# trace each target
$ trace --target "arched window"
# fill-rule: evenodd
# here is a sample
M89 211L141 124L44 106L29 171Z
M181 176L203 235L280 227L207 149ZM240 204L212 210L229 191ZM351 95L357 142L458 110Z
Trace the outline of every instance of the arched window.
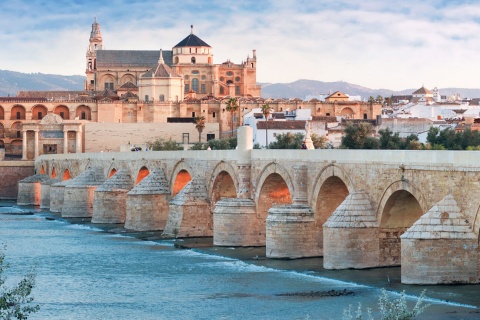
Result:
M191 63L194 64L196 63L196 61L195 57L192 57L191 59Z
M364 112L363 119L368 119L366 112L365 114Z
M179 58L177 57L175 57L175 64L178 64L179 62Z
M199 82L197 78L193 78L191 81L192 89L194 91L197 93L199 92L198 90Z

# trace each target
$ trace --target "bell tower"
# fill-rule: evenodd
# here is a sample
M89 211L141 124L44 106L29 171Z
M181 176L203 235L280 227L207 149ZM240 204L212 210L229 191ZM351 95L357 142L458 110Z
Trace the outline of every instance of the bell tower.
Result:
M100 29L100 25L97 21L95 16L90 35L89 44L86 55L86 77L85 90L96 90L97 86L95 77L96 67L96 54L97 50L102 50L102 38Z

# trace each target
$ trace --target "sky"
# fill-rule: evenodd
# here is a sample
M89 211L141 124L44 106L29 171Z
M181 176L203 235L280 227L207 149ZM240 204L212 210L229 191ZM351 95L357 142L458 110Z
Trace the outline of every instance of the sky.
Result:
M194 26L193 32L213 48L214 62L218 64L230 59L233 63L240 63L257 50L257 82L286 83L302 79L325 81L343 81L373 89L400 90L424 86L430 89L451 87L480 88L480 1L444 0L361 0L187 0L112 0L108 1L80 0L0 0L0 69L31 73L45 73L69 75L85 75L85 56L94 16L101 25L104 49L141 50L169 50L190 33L190 25Z

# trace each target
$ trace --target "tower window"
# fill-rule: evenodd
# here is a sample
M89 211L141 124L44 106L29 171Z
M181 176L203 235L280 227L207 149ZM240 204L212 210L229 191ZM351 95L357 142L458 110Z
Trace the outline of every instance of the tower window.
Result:
M189 84L185 84L184 91L186 93L190 92L189 91Z
M81 112L81 120L86 120L86 113L85 112Z
M43 117L43 116L42 112L38 112L38 118L40 121Z
M159 100L163 102L165 99L165 98L163 94L162 93L159 97Z
M220 94L224 94L224 87L220 86Z
M201 84L201 93L205 94L206 92L206 85L205 84Z
M194 64L196 63L196 61L195 57L192 57L191 59L191 63Z
M21 112L16 112L16 119L21 119Z
M192 117L193 119L196 115L196 113L194 112L192 112Z
M192 90L196 92L197 94L198 92L198 88L199 82L197 78L193 78L192 81Z
M64 112L60 112L60 114L59 114L62 119L64 119Z
M235 86L235 93L236 95L240 95L240 86Z

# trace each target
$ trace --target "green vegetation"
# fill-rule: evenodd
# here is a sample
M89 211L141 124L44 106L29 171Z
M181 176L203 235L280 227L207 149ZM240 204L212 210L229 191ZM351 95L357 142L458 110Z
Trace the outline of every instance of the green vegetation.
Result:
M270 104L265 104L261 106L261 111L265 118L266 124L266 146L269 146L268 139L268 118L272 111L272 108L268 105Z
M174 141L170 139L166 140L162 138L158 138L152 142L147 142L147 144L150 150L155 151L173 151L184 150L183 146L179 145Z
M382 320L410 320L421 314L430 304L424 304L426 290L423 290L415 305L412 310L408 310L408 308L405 293L403 290L398 299L391 299L385 289L382 289L382 293L379 299L379 309ZM364 319L361 305L360 302L354 316L352 313L352 306L350 305L348 309L344 309L343 314L343 320L350 320L355 319L357 320ZM367 308L367 314L365 319L371 320L375 319L371 313L371 309Z
M294 133L288 132L283 134L278 134L276 137L276 141L270 143L268 146L269 149L301 149L302 144L305 139L305 135L301 133ZM327 148L327 141L326 137L317 135L318 134L312 134L311 137L315 149L320 149Z
M237 145L237 139L235 136L234 138L222 139L214 139L210 140L206 143L200 143L202 142L195 143L191 148L190 146L190 150L206 150L210 147L211 150L228 150L235 149Z
M203 130L205 127L205 122L206 120L204 116L200 116L202 117L195 117L194 120L195 125L197 130L199 134L199 138L198 142L201 143L201 134Z
M234 123L233 118L234 120L234 115L237 111L239 108L238 101L237 103L237 98L231 98L227 101L226 105L227 103L226 111L230 112L231 114L231 135L229 136L233 137L233 127Z
M17 285L12 288L7 287L5 284L6 280L4 276L4 273L8 266L5 261L5 254L0 250L0 319L10 320L11 319L27 319L30 314L36 312L40 309L40 305L32 305L34 298L30 295L35 283L35 275L32 273L25 276Z

